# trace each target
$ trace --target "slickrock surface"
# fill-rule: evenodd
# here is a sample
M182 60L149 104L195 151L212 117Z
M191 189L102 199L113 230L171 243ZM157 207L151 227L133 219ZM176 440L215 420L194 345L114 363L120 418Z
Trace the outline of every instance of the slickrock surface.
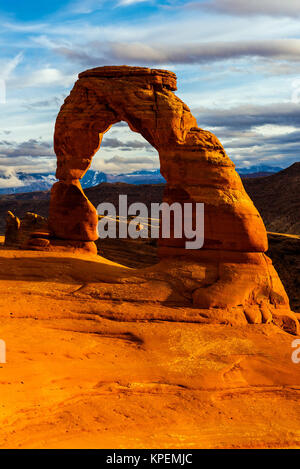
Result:
M208 310L208 317L230 320L238 314L242 325L245 318L250 323L269 323L273 318L287 330L296 333L299 327L296 317L290 312L288 297L270 260L264 253L268 247L266 231L262 219L246 192L233 164L226 154L220 142L213 134L198 127L195 119L186 105L173 92L176 88L176 77L174 73L163 70L124 66L120 67L100 67L82 73L61 109L56 122L54 144L57 157L57 173L58 183L54 184L51 194L49 225L52 238L57 238L65 250L69 246L89 249L97 238L97 215L95 209L82 192L79 179L86 173L106 131L115 123L125 121L133 131L138 132L159 152L162 176L167 180L163 201L170 203L176 202L204 203L205 213L204 248L199 250L184 250L186 238L177 239L172 235L167 239L160 239L158 253L162 263L138 275L142 278L167 281L191 306ZM123 291L123 298L131 298L131 292ZM160 290L156 288L157 300L164 301L160 296Z
M7 345L7 363L0 365L0 448L229 448L300 447L300 365L291 362L292 342L295 338L273 324L242 325L206 324L208 320L203 311L196 311L198 324L194 322L195 313L189 306L179 303L174 307L170 298L162 305L152 297L154 288L159 289L161 297L167 296L166 287L162 288L157 280L145 282L142 287L137 281L135 271L98 257L57 253L2 250L0 254L0 337ZM121 300L117 293L129 281L131 290L135 301ZM108 281L115 284L114 296L104 293ZM153 319L148 321L138 320L141 313Z

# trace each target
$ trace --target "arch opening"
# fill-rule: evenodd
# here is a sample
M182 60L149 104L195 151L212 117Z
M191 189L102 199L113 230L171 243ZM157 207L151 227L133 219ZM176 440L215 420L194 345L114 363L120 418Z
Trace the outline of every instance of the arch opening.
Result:
M122 121L109 127L100 137L101 141L99 148L93 156L89 170L104 172L107 176L107 182L126 182L130 183L130 174L135 172L137 177L139 172L151 175L151 171L159 171L160 168L159 155L155 148L137 131L133 131L125 121ZM138 177L132 179L139 184Z
M161 203L163 196L163 188L165 181L160 172L159 154L151 144L137 131L133 131L125 120L111 126L103 135L100 147L93 157L90 168L80 181L85 194L95 207L106 201L110 201L116 209L116 217L113 217L116 224L117 238L101 237L95 242L100 255L110 260L132 268L139 268L148 267L159 262L157 254L157 239L151 239L151 226L159 224L159 220L151 220L151 202ZM148 232L148 238L139 236L135 239L118 237L120 225L126 225L126 230L132 221L132 216L128 215L128 208L135 203L143 203L147 208L149 216L145 217L139 217L141 224L138 228ZM126 215L120 214L119 197L126 195L127 209ZM88 190L85 184L93 180L93 185L104 182L98 189Z

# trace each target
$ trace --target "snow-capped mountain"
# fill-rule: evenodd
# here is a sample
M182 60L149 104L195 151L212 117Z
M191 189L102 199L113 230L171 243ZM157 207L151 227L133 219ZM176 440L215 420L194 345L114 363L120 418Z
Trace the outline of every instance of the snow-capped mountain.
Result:
M0 175L0 194L6 194L21 193L39 191L48 191L52 186L57 181L53 173L35 173L29 174L21 172L17 172L13 174L11 172L7 175ZM102 172L89 170L82 179L81 182L83 188L91 187L107 181L107 176Z
M28 192L37 191L45 191L49 190L56 181L55 175L52 173L35 173L29 174L21 172L15 172L17 173L0 174L0 194L8 194Z
M255 165L257 166L240 167L242 168L237 167L236 169L237 171L241 176L254 175L260 176L265 175L273 174L278 172L282 170L284 168L280 167L276 167L265 165Z
M87 188L90 187L95 186L103 182L107 182L107 176L105 173L98 171L88 170L87 172L81 180L81 184L83 188Z
M121 174L117 175L107 175L107 182L121 182L131 184L158 184L165 183L165 180L161 174L159 169L155 169L151 170L141 170L130 173Z
M0 175L0 194L10 194L49 190L56 181L54 173L35 173L29 174L21 172L7 175ZM114 183L121 182L131 184L158 184L165 183L165 180L161 174L159 169L151 170L140 170L130 173L125 173L117 175L106 174L99 171L89 170L81 180L82 189L95 186L101 183L106 182ZM244 177L254 177L267 175L276 173L284 168L263 165L259 165L240 168L236 168L239 174Z

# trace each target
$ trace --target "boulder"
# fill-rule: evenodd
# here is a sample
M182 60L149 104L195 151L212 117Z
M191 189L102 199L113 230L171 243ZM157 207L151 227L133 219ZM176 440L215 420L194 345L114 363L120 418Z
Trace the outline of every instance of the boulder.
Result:
M24 217L20 219L13 214L12 212L8 212L6 221L5 242L5 246L18 247L24 247L33 233L39 230L43 230L44 231L48 229L48 221L46 218L39 215L31 212L27 212Z

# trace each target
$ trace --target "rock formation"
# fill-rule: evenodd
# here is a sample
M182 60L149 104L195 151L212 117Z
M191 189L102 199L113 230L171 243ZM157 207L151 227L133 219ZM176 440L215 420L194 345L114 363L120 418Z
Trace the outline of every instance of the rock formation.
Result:
M158 293L158 282L147 290L143 284L132 292L134 301L113 301L117 294L129 293L129 283L116 285L111 297L106 294L111 281L129 270L102 257L56 252L17 251L2 249L0 257L0 336L7 342L7 364L0 364L1 383L0 449L56 449L98 448L132 449L151 448L204 449L300 448L300 380L299 365L292 361L292 355L300 359L300 348L291 348L295 339L271 323L250 327L244 317L244 326L230 327L225 324L205 324L207 312L184 306L141 302L142 298ZM94 285L91 296L87 295L87 286L91 281ZM139 321L142 315L152 317L151 321ZM167 293L160 288L160 295ZM119 316L123 321L113 320Z
M4 243L6 247L17 245L19 244L20 219L14 215L11 211L7 212L6 220L5 239Z
M40 237L45 236L45 232L48 228L48 223L47 219L41 216L34 213L28 212L20 219L14 215L11 211L8 211L6 220L5 241L5 246L10 247L25 247L32 236L36 237L36 232L40 232ZM45 242L43 238L42 245L45 246Z
M176 89L176 75L169 71L124 66L97 68L83 72L61 109L56 122L54 143L57 156L57 182L53 187L51 196L49 224L51 235L60 246L82 247L93 251L93 242L98 239L96 210L83 193L79 182L90 166L92 158L99 148L104 134L113 125L124 120L133 131L141 134L159 153L162 174L167 182L163 200L168 203L201 202L205 207L205 239L203 248L199 250L185 250L185 239L161 239L159 245L160 265L138 273L141 278L155 278L166 282L196 308L206 310L215 317L219 310L220 317L229 319L238 311L242 311L249 323L269 322L273 319L295 334L298 327L297 318L290 312L288 298L272 263L264 254L268 247L266 232L262 219L245 191L234 165L226 154L220 142L213 134L198 127L195 119L187 106L173 93Z

